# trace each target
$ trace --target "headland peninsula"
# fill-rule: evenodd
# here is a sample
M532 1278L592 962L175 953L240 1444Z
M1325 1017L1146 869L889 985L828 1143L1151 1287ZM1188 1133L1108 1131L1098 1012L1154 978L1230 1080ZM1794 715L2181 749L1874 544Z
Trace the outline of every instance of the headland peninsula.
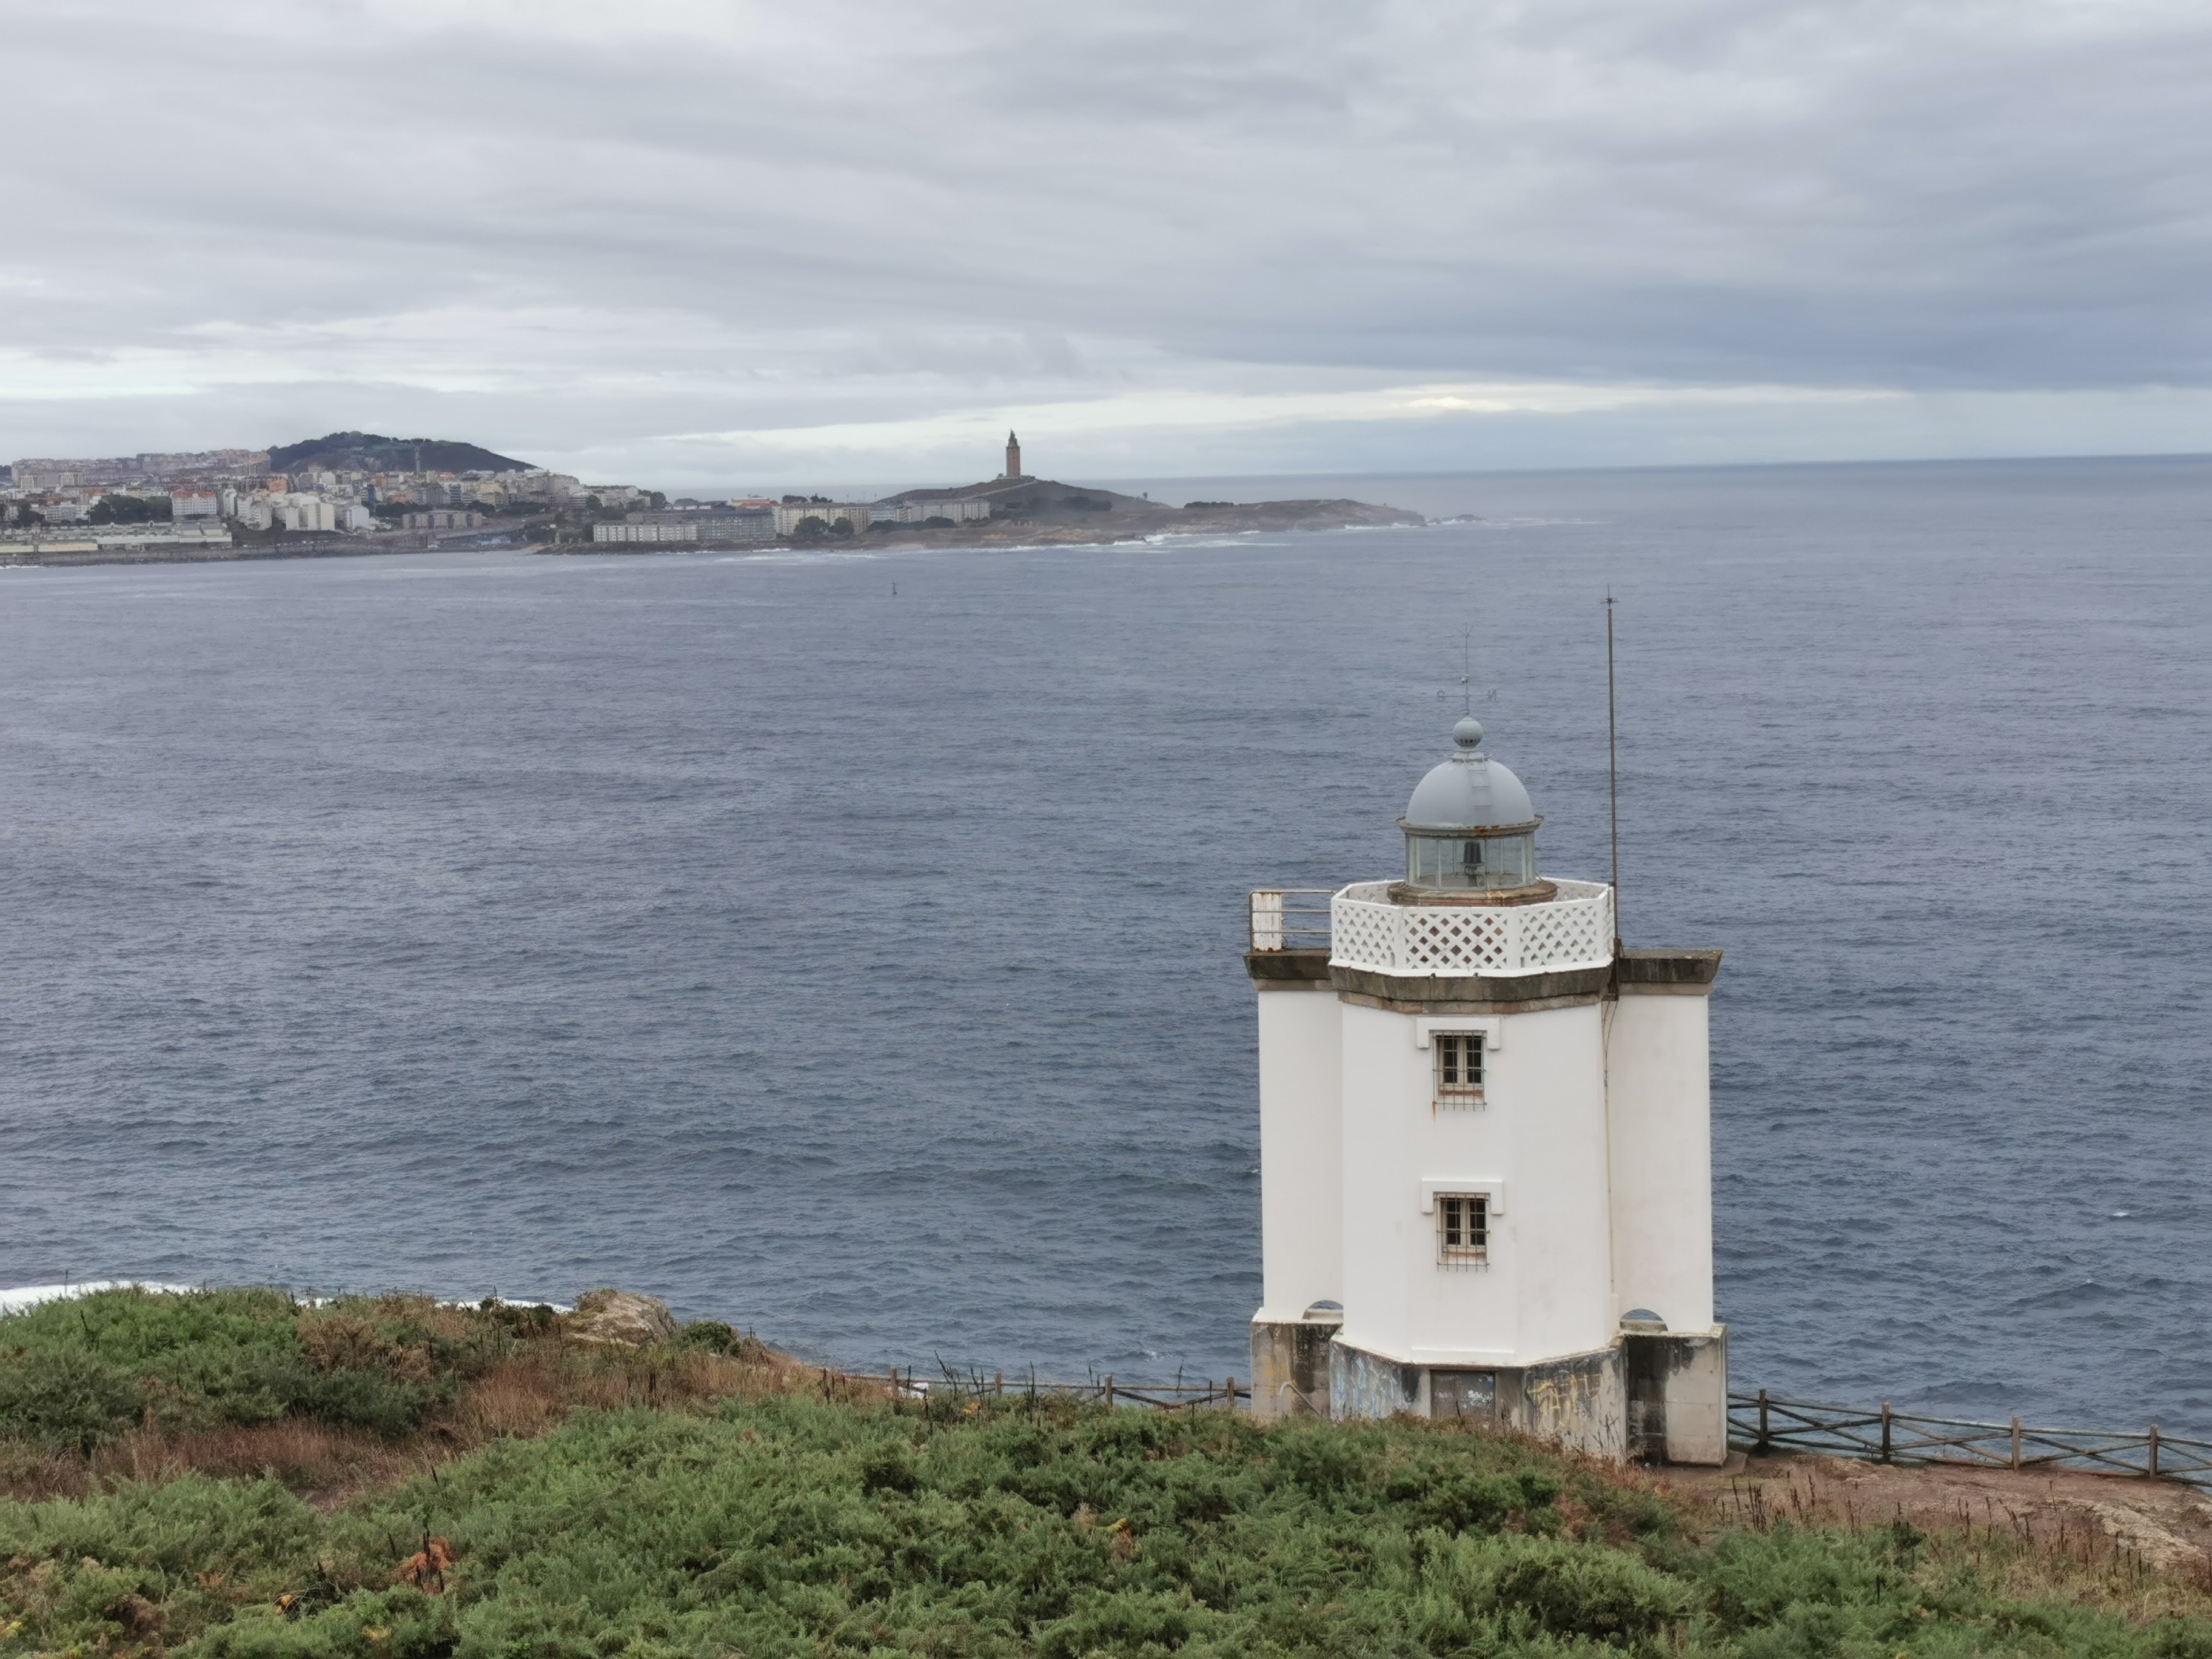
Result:
M1109 544L1180 535L1201 536L1421 526L1420 514L1346 499L1171 502L1030 475L1011 433L1000 475L970 485L915 489L868 501L793 493L700 500L625 483L592 483L464 441L345 432L270 448L15 462L0 482L0 566L202 562L497 548L556 554L619 554L853 545L879 548Z

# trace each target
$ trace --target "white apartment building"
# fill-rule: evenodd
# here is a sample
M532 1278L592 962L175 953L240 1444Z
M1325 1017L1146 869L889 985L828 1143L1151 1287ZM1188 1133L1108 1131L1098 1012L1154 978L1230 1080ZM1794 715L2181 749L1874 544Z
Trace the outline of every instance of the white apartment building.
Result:
M620 523L601 522L592 526L592 538L595 543L651 544L696 542L700 527L695 523Z
M819 520L827 526L846 523L855 534L865 533L873 520L873 509L866 504L821 502L780 504L774 508L775 532L778 536L793 535L809 519Z
M198 489L179 489L169 492L172 520L179 523L192 520L213 520L221 516L221 499L215 491Z
M989 498L978 496L945 500L931 500L898 502L893 510L892 521L905 525L919 525L933 517L942 517L956 524L988 520L992 514Z
M282 528L289 532L327 532L336 529L335 507L317 496L295 495L288 498L276 510L276 518Z

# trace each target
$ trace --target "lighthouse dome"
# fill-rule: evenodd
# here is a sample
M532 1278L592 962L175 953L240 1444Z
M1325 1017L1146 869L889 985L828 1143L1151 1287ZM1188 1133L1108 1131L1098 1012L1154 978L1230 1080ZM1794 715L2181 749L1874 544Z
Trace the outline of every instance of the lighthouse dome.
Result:
M1407 840L1406 896L1415 902L1528 902L1547 896L1550 889L1536 875L1533 839L1540 820L1523 785L1510 770L1481 752L1484 726L1470 714L1458 722L1452 733L1456 753L1429 771L1416 787L1400 823Z
M1415 789L1404 812L1403 827L1408 830L1449 830L1532 826L1538 818L1526 789L1511 770L1481 753L1484 726L1470 715L1458 722L1452 734L1459 752L1427 772Z

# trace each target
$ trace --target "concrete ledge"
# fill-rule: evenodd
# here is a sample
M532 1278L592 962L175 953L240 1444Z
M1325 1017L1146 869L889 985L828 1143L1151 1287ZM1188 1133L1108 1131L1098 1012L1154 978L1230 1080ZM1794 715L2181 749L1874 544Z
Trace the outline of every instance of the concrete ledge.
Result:
M1391 975L1370 970L1339 967L1329 969L1330 979L1340 995L1395 1012L1467 1013L1525 1012L1587 1003L1601 997L1612 983L1612 967L1608 966L1504 977L1472 976L1441 978Z
M1243 957L1248 974L1255 983L1298 981L1321 988L1330 984L1329 951L1317 949L1287 949L1272 951L1248 951Z
M1717 949L1623 949L1612 965L1612 981L1616 991L1627 994L1705 994L1716 978L1723 952Z

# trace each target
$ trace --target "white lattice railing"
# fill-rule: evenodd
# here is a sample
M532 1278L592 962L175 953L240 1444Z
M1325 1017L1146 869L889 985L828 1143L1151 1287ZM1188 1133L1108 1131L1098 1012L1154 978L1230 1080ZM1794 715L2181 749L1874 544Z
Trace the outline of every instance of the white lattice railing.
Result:
M1613 931L1611 889L1603 884L1559 880L1557 897L1548 902L1516 906L1403 905L1389 902L1387 882L1353 884L1340 890L1332 900L1332 965L1401 975L1431 976L1504 976L1604 966L1612 960Z

